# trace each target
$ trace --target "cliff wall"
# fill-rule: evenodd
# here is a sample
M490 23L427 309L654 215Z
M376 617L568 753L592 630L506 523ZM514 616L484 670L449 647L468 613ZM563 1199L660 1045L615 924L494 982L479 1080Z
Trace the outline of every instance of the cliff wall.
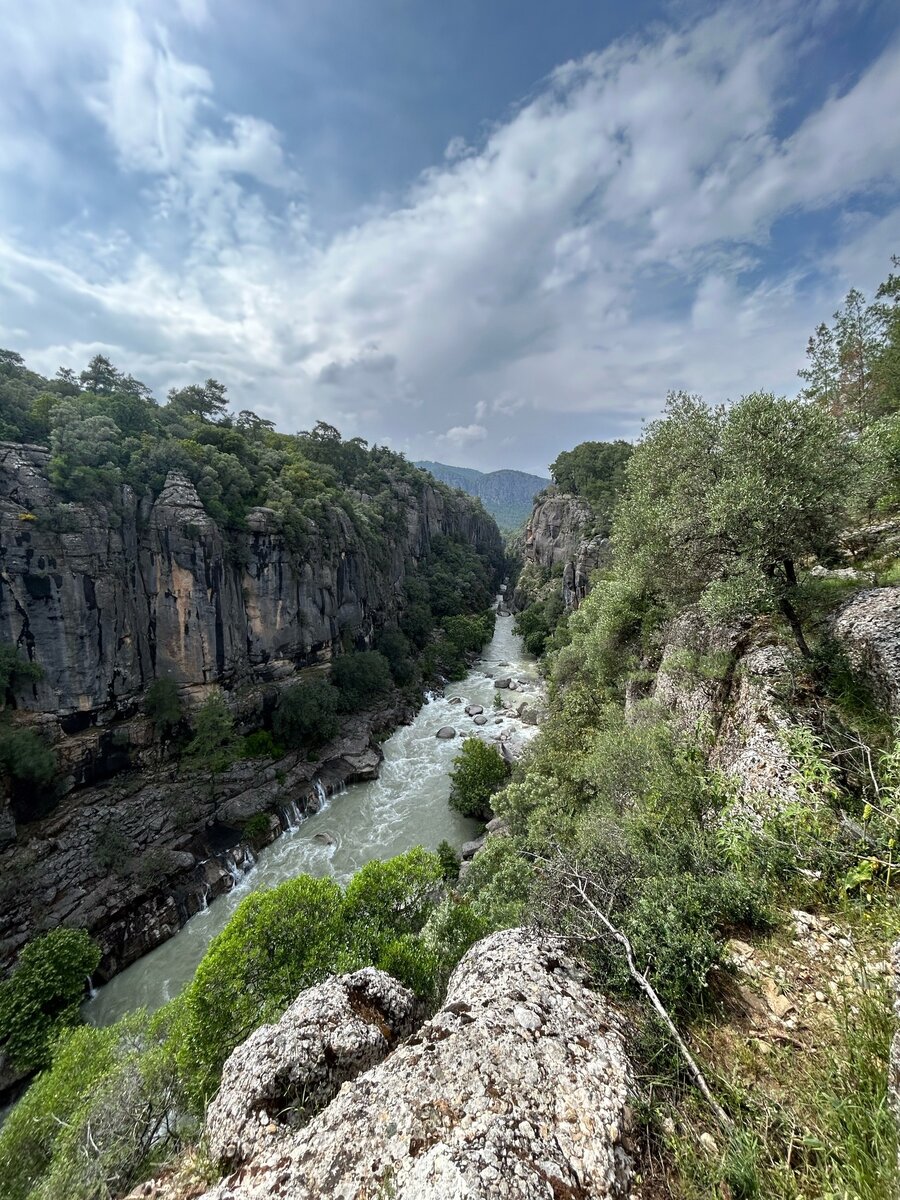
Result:
M609 539L591 535L594 519L590 504L581 497L551 491L537 498L523 538L523 569L513 597L513 608L518 611L552 591L560 589L567 609L576 609L588 592L590 573L598 567L611 564L611 551Z

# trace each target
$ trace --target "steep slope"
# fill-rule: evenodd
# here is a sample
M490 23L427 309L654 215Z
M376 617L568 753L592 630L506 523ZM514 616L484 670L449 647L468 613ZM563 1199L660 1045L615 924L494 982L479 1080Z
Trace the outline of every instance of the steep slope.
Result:
M511 531L520 527L528 517L535 494L547 487L551 480L520 471L506 469L485 473L469 468L452 466L432 461L419 461L415 465L430 472L434 477L449 486L457 488L481 499L486 509L495 519L502 529Z

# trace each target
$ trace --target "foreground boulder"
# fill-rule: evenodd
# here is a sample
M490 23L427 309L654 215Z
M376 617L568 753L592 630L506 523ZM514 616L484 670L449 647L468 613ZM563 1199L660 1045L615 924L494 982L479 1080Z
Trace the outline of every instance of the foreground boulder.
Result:
M343 1086L335 1099L301 1131L287 1130L206 1194L206 1200L261 1200L277 1194L283 1200L354 1200L385 1195L397 1200L548 1200L552 1197L626 1197L632 1169L623 1141L629 1122L630 1073L624 1051L620 1019L602 998L587 989L558 942L517 929L494 934L471 948L453 974L445 1004L432 1019L376 1067ZM216 1145L246 1145L244 1106L238 1105L233 1128L222 1104L214 1118ZM252 1076L255 1069L248 1052L240 1068Z
M864 674L880 701L886 705L894 716L900 715L900 587L885 587L861 590L839 608L832 622L832 633L840 643L853 667Z
M300 994L275 1025L262 1026L231 1054L224 1067L221 1088L207 1111L206 1128L208 1147L215 1160L232 1164L243 1162L264 1150L291 1128L322 1108L337 1092L341 1085L381 1061L395 1043L414 1029L419 1007L414 994L381 970L368 968L349 975L332 978Z

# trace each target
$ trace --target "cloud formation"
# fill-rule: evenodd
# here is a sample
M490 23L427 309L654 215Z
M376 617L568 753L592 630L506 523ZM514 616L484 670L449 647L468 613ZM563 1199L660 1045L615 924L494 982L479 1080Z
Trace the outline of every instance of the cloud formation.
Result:
M304 194L304 165L292 155L290 134L259 113L229 112L210 66L196 60L196 33L219 16L199 0L181 0L163 24L159 6L137 0L87 1L71 29L50 0L36 0L32 16L0 50L0 68L12 82L0 98L0 134L9 135L3 185L20 203L0 205L0 339L41 369L80 365L98 349L159 389L212 373L227 382L239 407L253 406L288 430L321 418L419 457L434 457L438 447L470 456L479 465L542 469L558 450L583 437L630 436L660 407L667 389L685 387L718 400L760 387L792 390L807 334L850 282L872 286L900 243L900 39L805 108L795 98L797 72L827 34L831 6L819 4L724 5L690 24L661 26L558 67L533 93L488 130L477 146L455 137L434 167L328 236ZM23 130L61 123L63 112L97 153L82 192L90 199L56 228L29 222L27 193L36 178L61 189L75 156L59 139L37 139L30 157ZM780 231L791 222L798 226L785 253Z

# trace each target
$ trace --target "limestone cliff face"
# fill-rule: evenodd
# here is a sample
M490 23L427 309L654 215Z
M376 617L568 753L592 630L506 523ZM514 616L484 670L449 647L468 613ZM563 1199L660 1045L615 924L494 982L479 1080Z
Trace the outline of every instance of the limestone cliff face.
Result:
M308 550L302 556L287 546L270 509L251 510L247 531L227 536L207 514L191 482L173 471L158 498L139 498L125 486L116 507L63 503L47 478L48 451L3 443L0 447L0 637L43 668L43 677L16 696L16 707L34 714L60 742L61 759L77 783L97 775L98 762L114 769L100 732L134 713L140 696L154 679L166 675L187 689L218 683L231 687L279 678L329 655L342 642L365 646L374 630L397 614L405 577L429 549L435 533L460 537L502 559L502 541L494 523L463 497L444 494L426 481L403 497L406 532L374 549L363 541L346 514L336 507L324 528L310 528ZM94 731L76 747L65 739L86 731Z
M610 539L592 536L590 532L594 520L590 505L582 497L551 492L538 497L524 535L523 547L524 567L513 598L513 608L520 610L537 599L547 585L541 581L547 572L562 568L562 585L553 580L553 590L561 586L563 599L568 609L576 609L589 590L589 575L595 568L611 563Z

